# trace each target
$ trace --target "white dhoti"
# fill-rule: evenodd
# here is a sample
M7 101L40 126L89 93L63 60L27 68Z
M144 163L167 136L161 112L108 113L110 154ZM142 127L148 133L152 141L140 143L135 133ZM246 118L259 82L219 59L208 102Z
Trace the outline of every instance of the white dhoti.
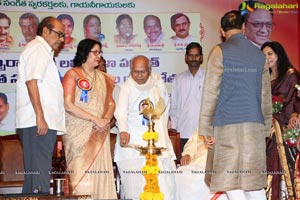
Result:
M177 197L178 200L194 200L205 199L209 199L210 195L210 192L208 186L206 185L204 181L204 177L205 175L203 170L200 170L199 166L190 164L192 165L190 165L182 166L177 169L177 171L182 173L177 173L175 176L176 183Z
M178 173L175 174L177 200L211 200L214 195L216 194L211 194L208 186L206 185L204 180L205 174L204 170L198 165L194 164L189 164L191 165L180 166L177 170ZM216 198L218 199L216 200L227 200L227 197L225 193Z
M125 198L127 199L140 200L140 195L144 190L145 183L145 179L142 173L142 168L145 164L145 158L130 160L117 162L118 169L121 177L121 199ZM164 200L176 200L176 190L174 174L176 170L174 161L167 159L160 159L158 156L158 165L160 169L161 173L158 175L158 179L160 190L164 195Z

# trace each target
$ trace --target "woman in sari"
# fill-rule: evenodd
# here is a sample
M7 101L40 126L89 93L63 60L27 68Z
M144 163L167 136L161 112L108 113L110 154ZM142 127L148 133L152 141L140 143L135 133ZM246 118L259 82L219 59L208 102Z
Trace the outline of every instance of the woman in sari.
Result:
M297 157L295 163L295 171L294 178L295 192L297 199L300 199L300 169L299 171L300 165L300 153L299 155L300 149L300 137L298 137L298 139L296 143L296 145L298 152ZM300 125L300 88L296 88L298 89L297 95L298 95L296 104L294 105L295 111L291 116L289 121L288 128L292 129L296 129L296 127L299 131Z
M113 116L115 105L112 97L112 93L114 85L114 79L108 75L94 68L99 65L99 63L102 52L101 47L101 43L97 41L89 39L83 39L78 45L76 54L73 61L74 67L67 72L62 81L64 92L65 108L67 112L66 119L67 134L64 135L63 139L65 150L66 159L70 182L70 190L72 194L87 194L92 195L92 198L103 199L116 199L116 193L114 180L110 147L110 139L109 135L110 125L110 121Z
M268 182L268 199L276 200L279 199L295 199L294 176L296 152L296 148L289 145L283 140L282 131L288 124L291 114L296 111L294 107L296 100L297 93L295 87L298 81L298 72L291 64L285 51L281 44L277 42L265 42L261 48L266 57L267 63L270 70L272 99L276 99L282 104L282 108L274 112L273 108L273 123L275 130L275 134L272 135L267 142L267 160Z

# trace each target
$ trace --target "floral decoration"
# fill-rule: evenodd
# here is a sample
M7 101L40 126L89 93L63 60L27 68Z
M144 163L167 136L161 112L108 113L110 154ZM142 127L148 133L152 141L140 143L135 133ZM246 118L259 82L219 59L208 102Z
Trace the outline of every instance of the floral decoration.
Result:
M282 96L278 96L272 95L272 113L274 114L278 113L282 110L283 106L284 98Z
M142 136L143 139L147 141L153 139L154 139L155 143L158 139L158 133L156 132L152 132L146 131Z
M295 147L297 143L298 138L300 133L300 127L296 127L298 128L291 129L287 128L283 130L283 138L285 143L290 147Z
M151 154L145 154L146 162L145 166L143 166L142 171L144 176L146 180L146 184L144 187L144 191L145 192L141 193L140 198L142 200L162 200L164 199L164 195L160 191L158 180L157 176L160 170L160 169L158 166L157 155Z

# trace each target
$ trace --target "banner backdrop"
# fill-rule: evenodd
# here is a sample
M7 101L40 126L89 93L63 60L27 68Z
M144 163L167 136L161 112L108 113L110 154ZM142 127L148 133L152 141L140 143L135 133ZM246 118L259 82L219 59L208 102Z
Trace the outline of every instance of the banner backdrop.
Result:
M85 35L84 20L88 15L96 15L100 20L100 26L101 32L98 36L103 46L103 56L107 62L107 72L117 77L116 83L119 84L125 81L129 74L130 59L138 54L142 54L148 57L151 61L154 73L159 73L167 84L168 90L171 91L172 83L177 73L184 71L187 67L184 61L185 47L189 41L174 41L170 38L176 34L171 27L171 17L177 13L184 13L190 20L190 27L189 32L194 41L200 42L203 48L204 60L202 67L206 69L206 62L210 49L215 45L221 42L220 27L220 20L224 13L234 9L236 10L243 1L237 0L225 0L221 1L217 0L158 0L104 1L90 0L84 1L68 0L60 1L54 0L50 1L24 0L0 0L0 12L5 14L12 20L8 30L12 40L9 44L0 44L0 92L8 95L9 109L8 115L0 123L0 135L11 134L15 132L15 128L14 124L15 118L14 112L15 96L15 83L17 79L17 68L19 56L21 52L25 47L24 39L19 22L20 16L25 13L34 13L40 20L46 16L52 16L56 17L62 14L67 14L73 19L74 23L71 32L72 42L66 44L60 53L55 57L61 76L71 67L78 42L86 37ZM298 4L297 0L284 0L280 1L270 0L266 0L265 2L268 7L272 7L274 15L273 22L274 23L270 40L278 41L284 46L294 66L298 69L299 65L298 14ZM160 19L163 33L162 39L159 43L153 44L148 44L144 26L144 18L148 15L155 15ZM119 43L116 38L120 31L116 23L117 18L124 13L132 17L133 41L127 44ZM0 34L2 34L1 25L0 23Z

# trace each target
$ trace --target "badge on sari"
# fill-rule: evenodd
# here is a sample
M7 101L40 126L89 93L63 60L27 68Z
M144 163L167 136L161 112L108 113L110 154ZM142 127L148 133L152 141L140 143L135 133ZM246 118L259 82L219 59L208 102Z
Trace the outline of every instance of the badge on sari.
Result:
M152 101L148 102L147 99L143 99L139 104L139 113L141 114L146 107L151 106L153 109L154 107L154 105ZM149 120L143 116L142 121L142 125L144 126L148 126L148 124ZM152 105L147 105L150 103Z
M87 79L83 78L79 78L77 81L77 86L81 89L82 93L81 91L80 101L84 101L82 102L86 103L88 102L88 92L92 89L92 85L90 81Z

